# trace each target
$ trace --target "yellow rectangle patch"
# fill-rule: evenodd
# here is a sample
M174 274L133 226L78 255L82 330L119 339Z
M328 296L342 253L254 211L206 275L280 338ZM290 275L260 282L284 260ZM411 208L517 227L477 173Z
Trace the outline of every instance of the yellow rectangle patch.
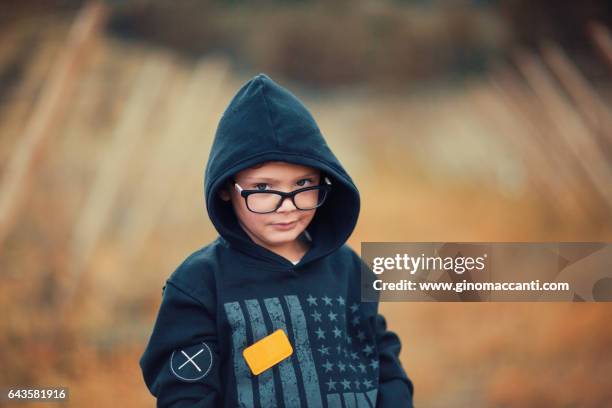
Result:
M281 328L271 334L261 339L243 350L243 355L249 367L254 375L257 375L278 363L288 357L293 353L293 349L286 334Z

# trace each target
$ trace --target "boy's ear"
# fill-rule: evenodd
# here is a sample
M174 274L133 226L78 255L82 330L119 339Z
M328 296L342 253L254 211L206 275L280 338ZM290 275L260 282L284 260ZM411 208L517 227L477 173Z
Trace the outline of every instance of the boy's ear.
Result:
M230 193L230 188L232 188L232 183L233 183L232 179L229 179L219 188L218 193L219 197L224 201L230 201L231 198Z
M225 187L221 187L223 188L219 189L218 194L222 201L228 201L230 200L230 196L229 193Z

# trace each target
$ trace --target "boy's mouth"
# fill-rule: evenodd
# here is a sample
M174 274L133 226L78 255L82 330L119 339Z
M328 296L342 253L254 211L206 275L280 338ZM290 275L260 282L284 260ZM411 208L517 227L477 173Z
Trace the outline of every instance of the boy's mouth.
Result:
M270 224L274 227L278 229L280 229L287 230L292 228L296 225L298 220L295 220L295 221L283 223L276 223Z

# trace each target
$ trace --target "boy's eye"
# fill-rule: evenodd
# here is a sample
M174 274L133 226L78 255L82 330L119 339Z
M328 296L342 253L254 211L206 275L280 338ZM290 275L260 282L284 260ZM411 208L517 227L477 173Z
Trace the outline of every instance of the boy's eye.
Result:
M254 185L255 189L260 190L266 190L268 185L267 183L258 183Z
M305 186L309 184L312 184L313 180L310 178L306 178L299 180L296 184L299 186Z

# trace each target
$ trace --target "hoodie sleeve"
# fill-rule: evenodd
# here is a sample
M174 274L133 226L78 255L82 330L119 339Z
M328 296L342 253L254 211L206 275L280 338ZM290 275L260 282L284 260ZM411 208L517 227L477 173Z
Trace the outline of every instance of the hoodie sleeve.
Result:
M376 338L379 354L380 374L379 381L378 408L394 407L413 408L413 394L414 390L413 385L404 370L399 359L401 344L397 334L387 329L386 321L382 314L377 314L375 319L376 333Z
M376 302L367 302L370 306L374 324L375 337L379 358L379 384L376 408L413 408L413 402L414 386L404 370L399 357L401 349L401 343L397 334L387 329L387 323L385 317L378 312L379 301L379 293L375 291ZM373 281L377 278L371 269L358 255L354 254L355 259L361 274L361 293L367 293L371 290Z
M221 385L219 370L219 354L217 344L215 314L185 288L168 280L163 290L163 298L149 342L140 360L140 364L145 382L149 390L157 399L157 407L169 408L198 407L216 407L220 405Z

